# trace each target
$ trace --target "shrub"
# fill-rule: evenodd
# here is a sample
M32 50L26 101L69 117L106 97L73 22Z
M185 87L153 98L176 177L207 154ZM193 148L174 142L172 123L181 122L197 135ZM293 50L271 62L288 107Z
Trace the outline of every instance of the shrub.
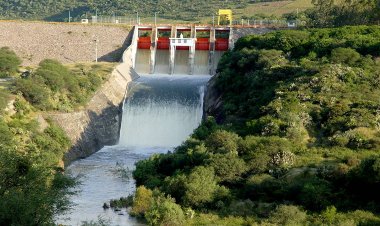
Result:
M290 226L294 226L301 225L299 226L305 225L307 218L307 214L302 210L299 207L290 205L279 205L270 215L269 222L279 225Z
M230 132L223 130L218 130L213 133L207 138L205 143L208 150L214 153L220 153L225 154L229 153L233 154L237 154L238 143L241 138L235 133Z
M337 49L333 49L331 53L331 58L332 62L337 63L342 63L350 65L354 65L361 57L360 54L353 49L349 48L335 48Z
M185 186L184 204L196 207L201 207L210 202L213 201L214 193L217 188L217 184L216 182L213 168L208 168L201 166L194 168L188 177Z
M144 214L148 211L152 204L153 200L153 192L143 186L141 186L136 189L135 199L134 197L131 213L133 215L140 216L144 216Z
M0 78L3 77L7 77L11 75L16 72L21 62L20 58L11 50L7 47L3 47L1 48L0 49Z
M231 154L216 154L211 157L210 162L210 166L212 166L215 170L215 174L218 178L219 181L233 182L239 180L241 176L246 170L247 168L245 162L241 159L235 155Z
M169 197L163 197L162 195L158 195L158 196L154 198L152 203L149 209L145 214L147 221L150 225L169 226L179 226L184 225L185 220L185 216L183 212L183 211L179 205L175 203L174 199L173 199Z
M35 83L35 82L30 79L17 79L15 82L15 92L21 92L22 94L25 98L27 100L33 105L37 107L42 110L47 110L51 109L50 99L49 101L50 94L49 90L45 87Z

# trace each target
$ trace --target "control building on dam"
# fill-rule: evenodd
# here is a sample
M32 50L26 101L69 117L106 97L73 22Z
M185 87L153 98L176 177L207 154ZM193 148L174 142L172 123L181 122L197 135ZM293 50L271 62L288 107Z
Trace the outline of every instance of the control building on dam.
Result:
M140 74L165 74L188 75L211 75L215 74L218 62L224 52L233 47L232 29L228 27L198 26L193 25L191 26L136 26L133 37L135 44L134 58L133 62L136 72Z

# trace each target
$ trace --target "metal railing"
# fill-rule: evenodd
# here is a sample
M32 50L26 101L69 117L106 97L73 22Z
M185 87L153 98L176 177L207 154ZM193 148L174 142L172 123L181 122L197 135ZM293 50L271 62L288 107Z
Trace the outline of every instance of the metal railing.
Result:
M110 16L104 15L99 15L97 16L93 16L88 19L88 23L103 23L120 24L131 25L141 24L152 25L157 24L161 25L166 24L199 24L198 22L184 21L180 21L157 17L148 17L144 18L131 15L127 16L118 16L114 15ZM240 20L236 20L232 21L232 26L235 27L296 27L304 22L300 21L296 21L276 20L262 19L258 20L242 19ZM210 25L214 23L211 22L205 23ZM218 26L217 23L213 25ZM221 25L224 26L230 26L229 25Z

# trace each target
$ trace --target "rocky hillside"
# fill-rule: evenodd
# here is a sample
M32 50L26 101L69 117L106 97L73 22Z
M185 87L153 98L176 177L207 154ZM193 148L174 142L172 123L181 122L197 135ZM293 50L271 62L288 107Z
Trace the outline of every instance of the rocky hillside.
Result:
M14 50L23 61L23 65L36 65L45 58L55 59L63 63L86 62L90 62L95 61L95 51L96 45L95 40L98 39L98 60L103 61L118 61L126 44L127 37L129 32L129 28L120 26L90 25L32 22L0 21L0 47L7 46Z

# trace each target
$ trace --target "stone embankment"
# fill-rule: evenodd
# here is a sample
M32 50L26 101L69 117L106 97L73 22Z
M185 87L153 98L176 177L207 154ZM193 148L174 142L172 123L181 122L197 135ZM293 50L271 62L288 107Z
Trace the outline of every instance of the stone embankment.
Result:
M96 40L98 40L98 60L103 61L116 61L120 58L127 44L126 41L130 28L125 26L107 25L78 24L58 23L34 22L12 21L0 21L0 47L7 46L16 52L16 53L23 61L23 66L35 65L46 58L55 59L63 63L90 62L95 61L95 56Z
M132 61L128 61L122 63L114 69L110 78L95 94L84 110L78 111L71 113L62 113L48 114L45 116L54 120L67 134L73 143L73 147L65 156L65 164L69 163L75 159L87 157L107 145L115 145L118 141L120 129L123 103L126 93L126 89L129 82L139 77L132 67ZM124 54L129 55L130 49Z
M122 109L123 102L125 98L127 86L129 82L138 78L138 74L133 70L133 48L129 47L123 54L122 61L113 71L109 79L95 94L87 105L83 110L70 113L49 113L43 116L50 118L54 121L66 132L73 144L72 148L66 153L64 161L66 165L75 159L87 157L107 145L115 145L118 141L121 123Z

